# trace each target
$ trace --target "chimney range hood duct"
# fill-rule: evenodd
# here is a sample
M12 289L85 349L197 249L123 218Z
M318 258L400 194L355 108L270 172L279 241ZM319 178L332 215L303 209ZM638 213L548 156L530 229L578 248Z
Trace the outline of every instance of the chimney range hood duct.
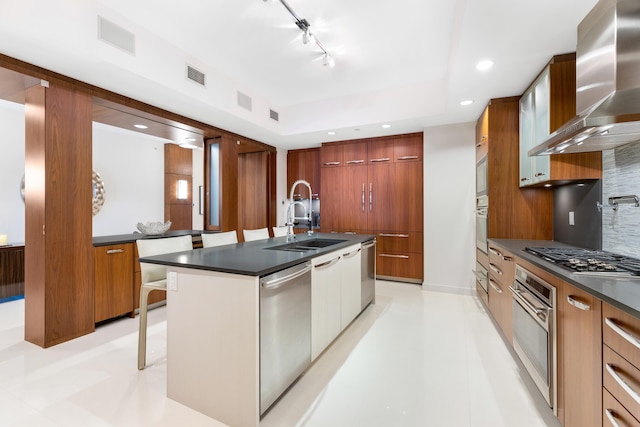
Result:
M547 140L529 151L529 155L544 155L607 150L625 144L640 141L640 0L600 0L578 26L578 34L576 68L576 105L577 115L549 136Z

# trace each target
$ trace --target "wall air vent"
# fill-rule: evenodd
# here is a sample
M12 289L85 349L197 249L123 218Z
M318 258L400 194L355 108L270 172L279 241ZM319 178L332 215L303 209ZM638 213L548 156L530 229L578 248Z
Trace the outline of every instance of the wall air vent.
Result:
M276 121L279 121L279 113L271 109L270 110L270 118Z
M135 56L135 35L123 28L107 20L100 16L98 16L98 39L103 41L111 45L119 48Z
M203 86L205 86L206 79L206 75L202 72L188 65L187 65L186 69L186 73L187 79L188 79Z
M237 105L249 111L252 111L252 98L247 95L243 93L238 91L237 94Z

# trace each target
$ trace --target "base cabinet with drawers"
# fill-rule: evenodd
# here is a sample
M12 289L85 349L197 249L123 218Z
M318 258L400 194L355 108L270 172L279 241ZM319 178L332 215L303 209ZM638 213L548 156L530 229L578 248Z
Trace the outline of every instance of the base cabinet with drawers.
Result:
M602 425L607 426L621 427L632 426L636 427L640 426L640 320L604 302L602 318L603 343L602 380L603 390Z
M512 297L509 288L513 282L515 277L515 263L514 256L503 249L489 245L488 293L488 304L489 310L501 329L507 341L512 344Z
M95 267L94 274L95 296L94 321L97 323L112 318L134 313L133 298L134 255L133 244L126 243L114 245L94 247L94 263Z

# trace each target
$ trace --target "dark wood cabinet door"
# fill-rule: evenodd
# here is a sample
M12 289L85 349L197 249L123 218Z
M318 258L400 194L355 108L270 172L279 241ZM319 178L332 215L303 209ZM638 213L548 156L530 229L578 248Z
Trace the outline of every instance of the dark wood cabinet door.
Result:
M101 321L133 312L134 307L133 282L134 268L133 259L133 244L124 244L94 247L95 279L95 310L94 317L96 323Z
M343 166L344 154L343 147L345 146L341 144L323 144L320 150L321 167L336 167Z
M394 154L393 151L393 139L381 139L379 140L373 140L369 142L368 149L368 160L369 164L376 164L392 162Z
M322 232L337 232L342 231L342 218L341 214L343 189L342 182L342 170L345 168L331 167L324 167L321 172L321 192L322 196L320 209L321 213L320 226Z
M390 215L394 223L394 230L399 231L423 231L423 166L422 162L409 161L403 164L397 163L392 165L394 183L394 187L391 192L387 209L392 211Z
M316 148L305 151L304 158L304 170L303 175L305 180L309 182L311 186L313 194L313 198L319 198L321 193L320 174L320 148Z
M369 230L384 231L392 230L401 231L405 229L396 216L402 207L394 205L394 194L401 190L395 181L393 164L389 163L381 163L368 166L368 188L366 188L367 207L369 211L368 226Z
M342 179L342 184L340 189L343 199L342 208L339 213L342 225L342 231L349 232L359 232L368 229L368 209L369 205L368 196L368 171L366 166L350 166L343 168Z
M564 416L563 427L600 427L602 423L602 327L601 322L602 304L599 299L564 282L558 293L559 353L560 362L558 369L559 416Z
M294 182L301 179L310 183L314 198L318 198L320 193L320 148L297 150L289 150L287 154L287 198ZM308 198L307 191L302 187L296 189L296 194L299 194L298 198Z
M367 158L368 146L366 142L359 142L357 143L350 143L344 145L344 153L343 157L345 166L354 166L359 165L363 166L367 164Z
M409 135L394 139L394 162L415 162L423 160L423 133L416 135Z

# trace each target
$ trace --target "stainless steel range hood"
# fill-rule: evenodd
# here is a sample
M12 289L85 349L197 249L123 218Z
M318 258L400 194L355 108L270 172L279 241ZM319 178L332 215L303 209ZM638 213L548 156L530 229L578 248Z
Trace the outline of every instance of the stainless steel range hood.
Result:
M578 26L578 34L576 72L576 109L578 114L552 134L546 141L530 150L529 155L544 155L605 150L629 143L640 141L640 0L600 0Z

